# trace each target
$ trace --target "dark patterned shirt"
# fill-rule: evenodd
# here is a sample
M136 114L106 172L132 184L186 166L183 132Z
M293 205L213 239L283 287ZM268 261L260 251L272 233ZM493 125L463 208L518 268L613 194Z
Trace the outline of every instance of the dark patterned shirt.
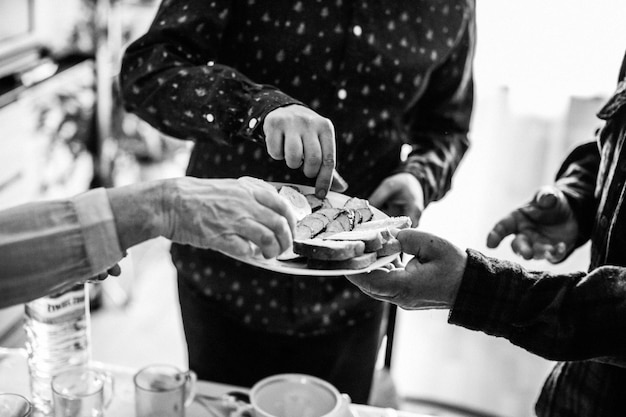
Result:
M505 338L529 351L558 362L547 379L536 406L537 416L565 417L580 416L609 417L626 416L626 256L626 200L626 62L625 58L617 91L598 115L607 122L599 134L598 142L586 144L575 149L566 160L558 174L557 184L566 194L575 212L580 228L579 245L592 238L590 272L558 275L528 271L514 264L489 258L470 250L468 264L459 292L450 316L450 322Z
M474 46L473 5L467 0L424 0L372 1L330 0L292 1L262 0L164 0L148 32L128 47L123 60L121 83L126 107L162 131L177 138L195 141L187 174L200 177L237 177L247 175L270 180L310 185L314 183L300 171L288 169L284 161L271 160L265 148L262 125L265 116L277 107L301 103L331 120L336 130L338 170L350 184L349 195L367 198L383 179L397 172L411 172L422 182L426 204L443 196L450 187L452 176L468 146L468 131L473 98L471 66ZM223 312L255 327L290 334L309 334L349 325L379 306L344 279L303 277L279 275L236 263L217 253L174 245L173 254L180 275ZM401 149L410 149L409 158L401 159Z

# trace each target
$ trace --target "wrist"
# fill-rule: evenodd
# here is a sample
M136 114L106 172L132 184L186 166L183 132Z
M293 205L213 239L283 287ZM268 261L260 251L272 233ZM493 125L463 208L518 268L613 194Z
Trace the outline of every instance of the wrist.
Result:
M162 234L163 215L162 202L164 192L161 182L154 181L107 189L107 193L113 214L119 239L120 247L124 250L144 241L157 237Z

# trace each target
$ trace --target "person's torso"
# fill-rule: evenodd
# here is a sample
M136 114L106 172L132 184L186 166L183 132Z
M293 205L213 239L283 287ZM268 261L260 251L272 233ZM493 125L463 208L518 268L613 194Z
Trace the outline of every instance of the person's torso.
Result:
M407 141L408 128L407 113L422 96L428 85L430 73L448 58L467 24L469 10L465 0L427 1L364 1L360 2L328 0L312 2L257 1L235 1L216 61L237 69L256 83L273 85L331 120L335 128L337 149L337 168L350 185L350 195L365 197L399 165L401 145ZM275 181L311 184L312 180L304 176L301 171L287 168L284 162L271 160L263 147L243 139L231 144L199 143L195 150L188 174L205 177L234 177L249 175Z

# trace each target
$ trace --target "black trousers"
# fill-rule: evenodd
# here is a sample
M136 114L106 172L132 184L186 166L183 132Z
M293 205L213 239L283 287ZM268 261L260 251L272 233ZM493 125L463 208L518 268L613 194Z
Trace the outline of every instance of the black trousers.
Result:
M179 297L189 358L190 369L194 370L201 379L246 387L250 387L262 378L279 373L302 373L317 376L336 386L340 392L349 394L353 402L366 404L369 396L379 345L382 313L375 314L372 318L330 334L307 337L297 337L251 329L223 315L185 283L179 280Z

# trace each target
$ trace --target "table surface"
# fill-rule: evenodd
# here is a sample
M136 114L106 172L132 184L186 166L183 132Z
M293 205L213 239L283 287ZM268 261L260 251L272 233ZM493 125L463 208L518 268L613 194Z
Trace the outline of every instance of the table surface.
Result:
M7 392L18 393L30 399L29 380L25 349L0 348L0 392ZM111 372L114 378L114 398L106 413L107 416L124 417L135 417L134 404L134 388L132 378L137 370L112 364L93 362L92 367L105 370ZM380 408L357 404L351 404L351 411L354 417L427 417L426 415L413 413L386 408ZM206 381L198 381L196 393L214 397L222 395L232 391L249 391L245 388ZM187 408L186 417L228 417L229 413L227 409L220 408L219 406L211 407L213 412L204 407L199 401L195 401Z

